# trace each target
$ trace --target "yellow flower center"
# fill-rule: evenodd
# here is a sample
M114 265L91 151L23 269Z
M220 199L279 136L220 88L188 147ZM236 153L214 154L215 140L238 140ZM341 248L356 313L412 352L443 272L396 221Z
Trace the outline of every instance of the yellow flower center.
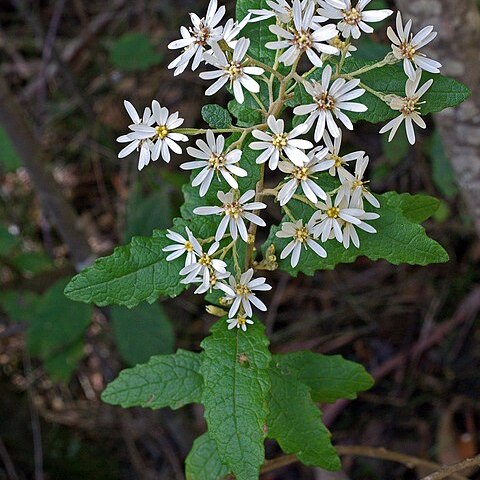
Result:
M311 33L306 31L301 31L299 32L295 31L294 34L293 44L299 49L303 51L305 51L311 48L313 43L311 35Z
M334 167L337 168L339 168L345 164L347 163L345 162L344 162L342 157L338 155L334 154L332 154L331 156L330 154L330 159L335 161Z
M188 252L192 252L193 250L193 246L191 242L190 241L186 241L184 245L185 250Z
M232 61L226 68L226 70L229 75L231 80L235 80L242 75L243 67L242 69L242 64L238 62Z
M246 285L240 284L236 286L235 290L236 294L242 296L246 296L251 293L251 291Z
M214 170L218 171L224 167L226 159L224 155L222 154L218 155L216 154L212 154L212 155L209 160L208 159L210 165Z
M237 318L237 324L240 326L242 326L246 324L246 317L242 315L239 315Z
M409 60L413 60L416 53L416 49L415 48L410 42L405 41L403 42L402 42L399 48L400 48L403 57Z
M318 109L323 110L333 110L335 107L335 99L326 92L325 92L320 95L316 97L314 97L314 101L316 102Z
M277 134L273 136L272 143L275 148L279 150L280 150L286 147L288 142L286 133L280 133L282 134Z
M234 202L230 204L224 205L225 214L231 217L236 219L240 217L243 212L243 208L241 204L237 201Z
M356 179L358 180L355 180L352 184L352 188L362 187L363 189L363 185L367 182L364 182L360 180Z
M299 181L303 181L308 179L309 168L307 167L295 167L291 175Z
M341 40L339 36L338 36L333 39L329 41L330 45L331 45L342 51L348 46L348 43L344 41Z
M408 116L412 114L417 110L419 109L418 106L418 98L416 97L406 97L404 100L403 106L401 110L404 116Z
M340 209L336 207L332 207L326 211L327 216L334 219L338 218L340 213Z
M202 22L199 29L196 33L191 29L190 28L190 33L192 33L195 37L196 38L195 43L200 46L205 47L206 46L211 35L211 33L210 28L204 26L203 21Z
M309 233L307 228L305 227L301 227L296 230L294 237L295 240L303 244L304 243L306 242L309 237Z
M205 253L204 252L200 258L199 257L198 263L199 263L203 266L208 267L211 265L211 261L212 261L211 257L209 256Z
M361 21L362 17L361 12L359 11L355 8L351 8L351 9L343 11L344 22L350 25L356 25Z
M155 128L155 129L159 138L163 140L168 135L169 131L165 125L160 125L156 127Z

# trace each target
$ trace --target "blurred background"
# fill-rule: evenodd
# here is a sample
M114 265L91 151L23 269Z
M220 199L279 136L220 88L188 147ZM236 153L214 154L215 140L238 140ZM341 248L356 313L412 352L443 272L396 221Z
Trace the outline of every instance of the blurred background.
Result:
M186 119L187 126L205 127L199 112L204 103L226 103L227 97L204 98L205 83L189 70L178 79L165 67L176 55L165 46L178 36L179 26L189 24L188 12L204 13L206 0L95 1L73 0L0 0L0 479L142 479L184 479L183 462L194 438L205 430L201 409L195 405L178 411L124 410L102 404L98 396L121 369L146 361L151 355L172 352L178 347L195 351L215 320L205 313L203 299L190 294L129 310L119 308L99 309L68 301L61 292L76 269L138 235L150 235L154 228L168 228L182 203L181 185L189 179L177 166L186 158L174 157L170 165L157 161L138 174L136 154L119 161L115 138L125 132L130 121L122 105L127 98L141 111L154 98ZM426 224L427 232L449 251L451 262L424 268L374 263L364 259L315 276L290 279L280 271L268 274L275 287L268 299L270 310L264 317L275 353L308 348L320 353L339 354L363 364L376 377L377 385L356 401L324 407L324 418L338 444L378 446L441 463L452 463L477 454L480 431L479 373L480 247L480 136L479 3L475 0L398 0L398 4L374 0L372 6L402 7L416 29L433 23L440 34L431 56L444 64L444 72L470 85L475 95L461 107L429 119L429 128L412 148L401 133L391 145L378 135L378 126L360 124L346 139L346 149L367 151L371 159L372 191L424 192L442 199L436 216ZM416 479L429 472L383 461L344 457L344 472L335 474L295 465L264 474L261 478L313 480ZM384 25L361 43L364 58L381 59L388 50ZM268 458L281 455L275 443L267 443ZM227 1L228 14L234 15L234 0Z

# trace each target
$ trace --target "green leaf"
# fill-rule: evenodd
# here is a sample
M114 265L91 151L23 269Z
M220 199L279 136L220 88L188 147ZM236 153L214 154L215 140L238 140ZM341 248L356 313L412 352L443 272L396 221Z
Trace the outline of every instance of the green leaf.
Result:
M328 256L324 259L319 257L310 249L302 252L298 267L291 268L290 258L279 260L279 268L295 276L300 272L312 275L318 270L330 270L340 263L351 263L361 256L365 256L374 261L384 259L395 265L405 264L425 266L429 264L447 262L449 258L445 250L436 242L427 236L423 227L410 219L425 217L425 212L430 211L433 207L431 200L427 200L422 196L411 196L407 194L400 195L392 192L377 196L382 208L374 210L380 214L380 219L368 222L377 229L377 234L371 234L358 230L360 241L360 250L351 244L350 249L345 249L342 244L333 239L323 244ZM273 227L269 237L262 249L264 253L269 246L273 244L279 258L280 253L287 244L288 240L280 239L275 236L280 227ZM295 218L309 219L314 211L311 207L296 201L291 201L289 206ZM413 206L417 200L420 207L417 212Z
M222 462L219 455L216 442L210 438L207 432L196 439L193 444L192 448L187 457L185 462L186 468L186 480L222 480L230 473L228 468Z
M275 439L286 454L295 454L300 461L306 465L319 467L332 471L340 470L341 465L340 460L331 442L331 434L322 422L322 414L313 402L310 393L309 388L287 372L273 366L270 370L271 388L269 399L269 413L267 418L268 432L269 437Z
M275 59L276 51L265 48L267 42L276 41L276 36L270 32L268 27L276 22L273 18L256 23L250 23L245 26L241 33L242 37L249 38L251 42L248 54L255 59L271 66L273 66ZM250 9L270 9L266 0L237 0L236 5L236 13L237 21L243 20L247 15Z
M446 108L455 106L461 103L469 97L471 93L466 86L450 78L438 74L434 75L423 72L421 85L431 78L435 80L433 85L421 100L426 102L421 106L421 114L425 115L442 111ZM378 92L405 97L405 86L407 78L400 64L396 64L374 69L355 77L360 79L365 85ZM385 122L397 116L399 112L391 109L384 101L369 92L365 92L357 101L364 104L369 108L366 112L357 113L347 112L352 121L364 120L373 123ZM352 57L346 59L342 72L351 73L376 62L362 60ZM295 89L294 105L313 103L312 99L302 86ZM320 68L308 78L320 80L322 72Z
M172 326L162 307L158 304L149 305L143 304L137 307L133 310L129 310L121 307L113 307L112 312L113 330L118 350L125 362L132 366L138 364L147 362L151 356L156 355L172 353L174 348L175 338Z
M375 382L362 365L346 360L341 355L322 355L307 351L300 351L281 355L275 355L273 361L284 373L295 377L311 389L311 396L315 402L332 403L339 399L355 399L358 392L370 389Z
M161 250L171 243L163 231L155 231L152 237L134 237L129 245L117 247L112 255L98 259L93 265L74 277L66 287L65 294L72 300L95 304L101 306L114 304L132 308L144 301L151 303L157 300L160 295L174 297L179 294L185 289L185 285L180 284L179 272L183 266L184 259L180 258L170 262L165 261L167 254Z
M147 195L143 195L141 191L141 183L137 182L130 191L127 207L126 218L127 223L125 233L123 238L125 242L129 242L134 236L149 236L154 229L165 229L170 227L173 217L173 210L168 189L162 182L159 187Z
M23 252L16 256L12 259L12 263L21 271L31 275L36 275L46 270L52 269L54 265L51 259L43 252Z
M34 317L34 313L40 300L40 296L32 292L24 291L5 291L0 293L0 305L11 321L20 323L21 322L28 322Z
M261 123L262 119L262 114L260 110L258 105L256 105L249 107L248 103L241 105L235 100L231 100L228 104L228 109L231 114L237 118L238 122L238 126L243 127L249 127Z
M67 346L60 352L51 356L44 361L44 367L48 374L56 380L63 382L68 382L69 379L84 355L84 341L82 339L68 346Z
M2 170L6 173L13 172L17 169L22 165L20 158L16 152L7 133L3 127L0 127L0 165L2 166Z
M140 406L155 409L166 407L177 409L190 403L200 403L202 392L202 378L199 372L201 363L201 355L188 351L178 350L176 354L154 356L146 363L120 372L119 377L109 384L102 394L102 400L107 403L115 405L120 405L124 408Z
M63 293L67 281L63 278L51 287L36 304L36 308L30 312L31 316L28 320L27 341L28 347L31 354L46 361L46 367L57 377L67 380L83 353L83 336L91 321L92 309L91 305L80 305L67 299Z
M268 369L271 357L268 348L268 340L264 332L264 327L258 320L244 332L240 330L229 331L223 318L211 328L212 335L203 341L204 357L201 369L201 373L204 379L204 391L202 401L205 407L205 415L210 437L216 442L222 462L227 465L237 480L251 480L258 479L260 468L264 460L264 442L267 411L266 403L270 385Z
M404 216L409 220L415 223L421 223L433 216L438 209L441 202L436 198L431 196L419 194L413 196L409 194L397 194L397 200Z
M109 56L110 61L115 67L125 71L140 71L145 70L154 65L158 64L162 60L162 56L155 52L148 37L141 33L128 33L116 40L110 49Z
M201 111L202 117L207 124L212 128L218 129L229 128L232 124L232 118L229 112L224 108L218 105L212 104L208 104L203 106Z

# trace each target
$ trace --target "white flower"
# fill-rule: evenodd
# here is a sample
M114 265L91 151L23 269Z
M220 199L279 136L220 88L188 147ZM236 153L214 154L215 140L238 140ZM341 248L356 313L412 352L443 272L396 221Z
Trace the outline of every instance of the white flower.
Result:
M208 80L217 79L205 92L206 95L212 95L221 89L228 81L233 89L234 95L238 103L244 103L244 98L243 87L253 93L257 93L261 90L259 84L249 75L261 75L265 72L262 68L251 66L245 66L245 62L244 58L250 45L250 40L245 38L240 38L236 44L230 62L227 57L217 43L212 44L212 52L205 53L204 57L206 62L218 68L217 70L200 73L200 78Z
M178 111L170 115L168 109L161 106L155 99L152 103L152 117L158 126L152 127L153 121L146 125L142 123L129 125L129 128L134 132L130 135L132 139L143 140L149 140L154 143L151 146L151 156L153 161L156 161L161 155L164 161L168 163L170 160L170 149L178 154L182 154L182 149L177 142L184 142L188 141L188 136L174 132L174 130L183 124L184 119L179 117Z
M340 201L338 196L333 204L331 197L327 196L326 203L320 202L316 205L319 210L312 217L317 222L313 229L314 234L316 238L320 237L323 243L330 238L336 238L341 244L343 240L342 228L345 223L349 223L359 225L363 222L359 218L365 214L364 210L357 208L351 208L344 199Z
M252 9L248 11L255 16L251 19L251 23L262 21L271 18L276 17L281 24L286 24L293 20L293 10L291 5L288 1L284 0L267 0L266 2L271 10L265 9Z
M313 216L309 221L306 226L303 226L303 220L301 219L294 222L286 222L282 224L282 229L275 235L280 238L294 238L283 250L280 255L280 259L284 259L291 255L291 265L294 269L298 264L302 250L302 246L306 250L308 246L318 255L323 258L327 258L327 253L324 248L319 245L313 238L313 228L315 223L315 219Z
M338 54L339 50L326 42L336 37L338 32L334 25L321 26L314 22L314 14L315 6L313 2L308 2L304 12L300 0L294 0L293 7L293 13L294 27L291 32L277 25L272 25L269 27L270 31L282 39L267 43L265 48L279 50L288 49L279 57L279 61L289 66L299 59L302 54L306 53L309 59L314 66L320 67L324 64L318 53L323 53L333 55Z
M313 153L309 155L309 161L303 167L298 167L287 161L283 161L279 163L279 168L282 172L287 173L291 177L280 190L278 196L278 200L281 206L287 204L294 195L298 187L301 186L302 190L305 195L312 203L316 203L319 199L326 199L327 195L323 189L312 179L316 179L315 173L329 169L331 164L326 163L322 161L328 152L326 148L321 150L316 149Z
M389 26L387 30L387 34L392 43L392 47L395 58L403 61L404 71L411 80L415 80L415 67L420 68L431 73L440 73L439 69L442 65L438 62L429 58L419 50L436 38L437 32L433 31L433 26L424 27L420 32L414 36L410 33L412 25L412 20L409 20L404 27L400 10L396 18L396 23L397 33Z
M225 292L227 300L233 301L228 314L229 318L234 318L242 305L243 311L247 317L251 317L253 313L251 303L261 311L266 311L267 307L261 300L256 297L255 291L269 291L272 287L266 283L266 278L260 277L252 280L254 272L252 267L241 275L239 282L237 282L233 276L230 276L229 281L229 285L220 283L218 284L218 288Z
M204 252L200 245L197 242L193 244L194 250L198 258L196 258L195 262L186 266L179 272L181 276L186 276L180 283L187 284L201 282L195 293L203 293L218 285L217 280L229 277L226 268L226 263L222 260L213 258L219 247L218 241L212 244L206 253Z
M323 161L328 162L334 162L329 169L330 176L334 176L337 175L341 181L345 178L351 175L344 166L348 166L349 162L355 161L355 162L364 157L365 153L364 151L358 151L345 155L340 155L342 140L342 134L332 140L326 131L323 138L328 149L328 153Z
M227 319L228 327L229 331L230 330L236 327L242 329L245 333L247 329L247 324L252 324L255 322L243 314L238 314L235 318L231 318Z
M367 187L368 181L363 179L365 171L369 162L369 157L365 156L357 160L355 167L355 174L353 175L349 173L341 178L342 186L339 191L338 194L339 199L345 198L350 205L358 208L363 209L363 198L375 208L380 208L380 203Z
M373 234L377 233L376 229L370 225L364 222L364 220L375 220L380 217L378 214L370 212L365 212L357 218L361 220L360 224L355 224L347 222L344 224L343 233L343 244L346 249L348 249L350 245L350 240L358 249L360 245L360 241L357 233L355 228L357 227L366 232Z
M432 79L428 80L423 86L418 89L421 80L422 70L417 70L415 80L408 79L406 83L406 98L395 97L390 103L390 107L394 110L398 110L402 113L397 117L385 125L380 131L382 134L390 131L388 142L392 141L401 124L405 120L406 131L409 142L413 145L416 139L413 123L414 121L420 128L425 129L426 125L419 113L421 106L424 102L420 102L421 97L426 93L433 83Z
M265 150L256 160L256 164L260 164L269 161L269 168L274 171L277 167L281 153L285 154L295 165L302 166L309 161L308 157L303 150L309 149L313 148L313 144L309 141L295 138L308 131L308 125L302 124L293 129L290 133L285 133L285 125L282 119L276 120L274 116L270 115L267 120L268 125L272 134L266 133L259 130L253 130L251 134L261 142L252 142L249 147L255 150Z
M225 215L218 227L215 237L216 241L220 241L223 237L228 227L233 240L237 240L239 232L241 238L248 243L248 232L245 223L246 220L262 227L266 226L266 223L257 215L251 212L266 208L266 204L259 202L245 203L255 197L255 190L250 190L245 193L237 200L235 200L235 194L233 191L226 193L222 192L218 192L217 197L222 202L222 206L216 206L198 207L193 210L194 214L199 215Z
M186 253L185 266L186 267L196 262L196 255L195 251L200 252L202 250L200 245L188 227L184 227L187 234L187 239L181 235L171 230L167 230L166 237L177 243L169 245L162 249L165 252L172 252L166 258L167 261L171 261L181 256Z
M359 84L361 80L357 79L347 81L341 77L337 79L330 85L332 74L332 69L329 64L322 72L322 79L321 83L316 81L308 82L304 84L306 91L312 96L314 103L296 107L294 110L294 115L310 115L307 122L311 128L317 119L317 123L314 137L316 142L319 142L323 135L326 127L330 133L335 138L339 136L341 132L335 121L334 116L344 124L347 129L353 130L353 125L349 118L341 110L357 112L364 112L368 109L365 105L350 101L363 95L365 90L356 88Z
M221 38L226 42L229 47L233 49L236 45L237 41L236 38L246 25L250 22L251 16L249 12L241 22L237 22L232 19L229 19L224 26Z
M204 52L207 46L211 46L212 42L220 40L224 29L218 25L224 16L226 10L224 5L219 8L217 0L210 0L205 18L200 18L194 13L190 14L192 26L188 29L182 25L180 30L182 38L172 42L168 46L169 49L184 49L180 56L178 57L168 65L168 69L175 69L174 76L179 75L185 70L189 62L193 57L192 70L196 70L202 61Z
M225 139L221 134L216 139L212 131L208 130L206 136L207 142L198 139L196 143L198 149L188 146L187 151L190 156L199 159L198 161L187 162L181 165L181 168L185 170L202 169L192 182L193 187L200 186L200 196L203 197L207 193L215 173L220 181L219 174L221 174L228 184L233 188L238 189L238 185L237 181L233 176L245 177L248 175L247 171L237 165L241 158L242 151L237 149L224 153Z
M361 31L368 33L373 33L373 28L367 24L382 21L394 12L388 9L364 11L365 7L373 0L359 0L354 8L350 0L320 0L320 7L318 11L319 14L333 20L340 20L337 27L344 37L348 39L351 35L355 40L361 37Z
M117 142L122 143L130 143L120 151L117 158L123 158L129 155L136 150L140 151L138 166L138 170L142 170L145 166L149 164L151 157L151 148L153 145L149 139L139 139L130 132L129 134L123 135L117 138ZM151 126L155 121L151 113L151 109L147 106L144 110L143 116L141 119L134 106L128 101L124 99L124 105L132 121L137 125Z

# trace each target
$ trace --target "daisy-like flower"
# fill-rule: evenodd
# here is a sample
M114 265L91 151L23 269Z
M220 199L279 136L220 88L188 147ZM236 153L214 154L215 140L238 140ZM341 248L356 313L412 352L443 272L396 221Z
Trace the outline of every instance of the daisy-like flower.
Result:
M226 268L226 263L222 260L213 258L219 247L218 241L212 244L206 254L198 243L193 242L192 244L197 257L194 262L186 266L180 270L179 274L186 277L180 283L187 284L201 282L201 284L195 293L204 293L217 285L217 280L229 277Z
M243 177L248 175L247 171L237 165L241 158L242 151L237 149L227 152L224 151L225 143L225 139L221 134L216 138L211 130L208 130L206 135L207 143L203 140L197 140L196 144L199 148L188 147L187 151L189 155L200 160L185 163L180 166L185 170L193 170L198 168L202 168L199 174L193 179L192 184L195 187L200 185L200 196L203 197L207 192L216 173L219 180L221 175L232 188L238 189L238 184L233 175Z
M236 327L242 329L245 333L247 329L247 324L253 324L254 322L244 314L238 314L235 318L231 318L227 319L228 327L229 331L230 330Z
M323 16L333 20L340 20L337 27L345 38L353 37L355 39L360 38L362 31L366 33L373 33L374 29L367 24L379 22L385 19L394 12L388 9L364 11L366 6L373 0L359 0L353 8L351 0L320 0L320 6L318 13Z
M354 175L349 173L341 178L342 186L338 192L338 196L340 200L344 198L353 206L363 209L363 198L375 208L380 208L380 203L367 187L368 181L363 179L365 172L369 162L369 157L365 156L358 159L356 163Z
M286 161L279 162L279 169L283 172L288 174L290 178L282 187L278 194L278 200L281 206L287 204L294 195L299 185L306 197L313 203L317 203L319 198L326 199L327 195L323 189L313 180L317 178L315 174L329 169L331 164L322 161L329 151L325 148L322 150L317 150L310 155L308 163L301 167L296 166L290 162Z
M315 225L313 231L316 238L320 237L322 242L326 241L330 238L336 238L341 244L343 241L342 227L347 223L358 225L362 223L361 217L365 214L364 210L357 208L351 208L348 204L344 197L341 201L337 196L333 204L331 197L327 196L326 203L320 202L316 205L319 210L311 217L314 219Z
M186 253L185 266L186 267L196 262L196 252L201 252L201 247L197 240L193 235L189 228L185 226L185 230L187 234L187 238L185 238L180 234L170 230L167 230L166 237L175 242L174 244L166 246L163 250L165 252L172 252L166 258L167 261L171 261L182 256Z
M341 181L351 175L344 166L349 166L349 162L355 162L364 157L365 153L364 151L358 151L345 155L340 155L342 140L342 133L337 137L332 140L329 134L325 131L323 138L328 149L328 153L323 161L328 162L334 162L329 169L329 174L332 176L338 176Z
M129 155L136 150L140 151L138 166L139 171L149 164L151 157L151 148L154 146L150 139L138 139L131 131L129 134L123 135L117 138L117 142L122 143L128 143L128 145L121 150L118 155L118 158L123 158ZM134 124L137 125L151 126L155 121L152 115L150 107L145 107L143 115L141 119L135 108L129 101L124 100L124 105L126 110Z
M246 38L241 38L237 42L233 51L232 59L228 61L227 57L217 43L212 44L212 52L205 53L204 57L206 62L218 68L217 70L200 73L200 78L207 80L217 79L205 92L206 95L212 95L219 91L228 81L233 90L236 101L239 103L244 103L244 96L243 87L253 93L257 93L261 90L259 84L249 75L262 75L264 70L258 67L245 65L245 56L250 45L250 40Z
M312 1L307 3L304 12L300 0L294 0L293 7L293 15L294 27L291 32L277 25L272 25L269 27L270 31L282 39L267 43L265 48L277 50L288 49L279 57L279 61L288 66L292 65L305 52L313 65L319 67L323 66L323 62L319 53L334 55L339 53L338 49L326 42L336 37L338 32L334 25L321 26L314 21L315 4Z
M357 88L361 80L357 79L347 81L341 77L337 79L330 85L332 74L332 67L329 65L324 68L322 75L322 81L305 82L304 86L308 94L312 96L314 103L300 106L297 106L294 110L295 115L309 115L307 122L311 128L317 119L317 123L314 137L316 142L319 142L323 135L326 127L330 133L335 138L339 136L341 132L335 121L334 117L342 122L347 129L353 130L353 124L347 116L342 110L357 112L364 112L368 110L366 105L350 101L364 95L365 89Z
M266 208L266 204L259 202L246 203L250 200L255 197L255 190L250 190L245 193L237 200L235 200L235 194L233 191L226 193L222 192L218 192L217 197L222 202L222 206L214 206L198 207L194 209L194 214L199 215L225 215L218 227L215 238L218 243L223 237L228 227L233 240L237 239L239 234L244 241L248 243L248 232L244 221L246 220L262 227L266 226L264 220L252 212Z
M224 16L226 11L225 6L218 7L218 0L210 0L205 18L201 18L192 12L190 15L193 26L188 29L182 25L180 31L182 38L172 42L168 46L169 49L183 49L182 54L168 65L168 69L175 69L174 76L181 74L187 67L193 57L192 70L196 70L203 60L203 55L206 48L216 41L222 39L223 27L218 25Z
M234 318L242 305L243 311L247 317L251 317L253 312L252 309L252 304L260 310L265 312L267 309L266 305L256 296L255 291L269 291L272 287L266 283L266 278L262 277L253 279L254 270L251 268L242 274L238 283L233 276L230 276L228 285L224 283L219 283L217 287L226 293L226 300L233 301L228 314L229 318Z
M154 144L151 147L151 157L154 162L161 156L165 162L169 162L171 158L170 149L177 154L182 154L182 149L177 142L184 142L188 141L188 136L173 131L184 123L184 119L179 117L179 112L170 115L166 107L161 107L158 101L154 100L152 103L152 117L154 121L149 124L133 124L128 127L133 131L131 137L138 140L149 140ZM157 126L152 126L155 121Z
M357 233L356 228L357 227L366 232L373 234L377 233L376 229L370 225L364 222L367 220L375 220L380 217L378 214L370 212L365 212L357 218L361 221L359 224L354 224L349 222L345 222L343 230L343 244L346 249L348 249L350 245L350 240L358 249L360 245L360 240Z
M280 238L294 238L282 251L280 255L280 259L284 259L291 255L291 265L294 269L298 264L302 250L302 248L306 250L309 247L318 255L323 258L327 258L327 253L324 248L319 245L313 238L313 228L315 223L315 219L313 216L305 226L303 224L303 220L301 219L294 222L286 222L282 224L282 229L275 235Z
M387 34L392 43L393 55L399 60L403 60L403 65L405 73L411 80L415 80L416 71L416 67L431 73L439 73L442 66L439 62L428 58L425 54L420 51L423 47L435 39L437 35L433 26L429 26L425 27L414 36L411 32L412 20L409 20L404 27L400 10L396 18L396 32L389 26L387 30Z
M295 165L302 166L309 161L308 157L303 150L314 148L311 142L296 138L308 130L308 125L302 124L293 129L289 134L285 132L285 125L282 119L276 120L274 116L270 115L267 120L268 127L272 133L268 133L258 130L253 130L252 135L260 142L252 142L249 147L255 150L265 150L256 160L256 164L260 164L269 161L269 168L274 171L277 167L281 153L285 154Z
M420 128L425 129L426 125L419 112L423 102L420 101L421 97L426 93L433 83L432 79L428 80L423 86L419 88L422 74L422 70L417 70L415 80L408 79L406 83L406 98L395 97L390 103L390 107L394 110L401 111L400 115L385 125L380 131L381 134L391 131L388 139L389 143L394 137L403 121L405 121L405 126L408 140L411 145L415 144L416 138L413 123L417 124Z

